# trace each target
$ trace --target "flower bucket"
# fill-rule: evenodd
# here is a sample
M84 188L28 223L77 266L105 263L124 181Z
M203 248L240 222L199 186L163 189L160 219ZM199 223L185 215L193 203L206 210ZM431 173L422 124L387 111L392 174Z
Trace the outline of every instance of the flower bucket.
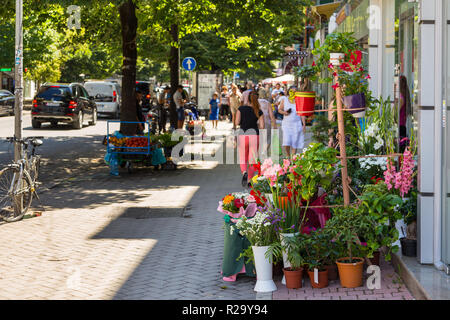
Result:
M280 209L286 209L288 201L288 196L278 196L278 203L280 207Z
M300 116L311 116L314 114L315 100L316 93L314 92L300 92L300 91L295 93L296 113Z
M363 282L363 272L364 258L354 257L352 261L356 262L349 263L341 262L350 259L349 257L346 257L335 260L338 267L340 282L342 287L349 288L355 288L361 286Z
M310 279L311 286L314 288L324 288L328 286L328 269L324 269L326 270L320 271L318 270L316 279L314 270L310 271L311 270L308 270L308 274Z
M286 287L289 289L295 289L302 288L302 286L303 268L300 268L296 270L292 270L289 266L289 268L283 268L284 277L286 280Z
M271 261L265 257L267 251L270 246L252 246L253 253L254 255L255 265L257 276L257 281L253 291L260 292L272 292L278 290L273 280L272 274L273 272L273 266Z
M417 240L404 238L400 238L402 254L404 256L412 257L416 257L417 255Z
M283 246L285 245L284 240L284 238L291 237L293 237L299 234L298 232L296 233L280 233L280 237L281 245ZM287 254L283 249L283 267L286 268L290 268L291 266L290 262L288 260ZM282 284L286 285L286 279L284 275L283 276L281 283L282 281Z
M350 110L349 112L356 118L360 118L365 116L366 101L364 93L354 94L356 95L344 96L343 98L344 106L349 109L355 109L355 111Z
M345 54L343 53L330 53L330 63L334 66L339 66L342 62L345 57Z

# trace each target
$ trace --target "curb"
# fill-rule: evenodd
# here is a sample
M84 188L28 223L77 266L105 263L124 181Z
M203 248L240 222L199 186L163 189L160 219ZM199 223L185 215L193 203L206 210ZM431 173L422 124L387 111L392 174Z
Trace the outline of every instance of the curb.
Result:
M416 300L432 300L430 296L408 268L401 258L397 254L393 253L392 256L392 263L394 266L395 270L399 275L402 279L408 289Z

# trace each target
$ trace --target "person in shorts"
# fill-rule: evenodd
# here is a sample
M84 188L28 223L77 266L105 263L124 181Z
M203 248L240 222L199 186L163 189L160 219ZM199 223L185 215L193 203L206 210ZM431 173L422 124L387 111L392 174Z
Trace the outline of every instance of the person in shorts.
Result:
M173 97L177 110L178 121L177 126L178 129L182 129L183 127L184 122L185 118L185 114L184 105L185 101L183 98L183 93L182 95L183 90L183 86L182 85L178 85L175 93Z
M220 120L223 120L229 118L231 114L230 107L230 96L228 92L228 88L226 86L222 86L222 91L220 95L219 112L220 116Z
M217 129L219 117L219 110L218 103L219 105L218 92L214 93L212 99L211 99L209 104L210 106L210 113L209 120L211 120L213 129Z

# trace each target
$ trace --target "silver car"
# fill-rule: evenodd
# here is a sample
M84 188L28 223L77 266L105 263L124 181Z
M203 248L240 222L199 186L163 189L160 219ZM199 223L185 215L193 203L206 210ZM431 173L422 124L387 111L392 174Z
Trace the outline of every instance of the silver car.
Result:
M15 96L14 94L7 90L0 89L0 114L3 115L12 115L14 114Z

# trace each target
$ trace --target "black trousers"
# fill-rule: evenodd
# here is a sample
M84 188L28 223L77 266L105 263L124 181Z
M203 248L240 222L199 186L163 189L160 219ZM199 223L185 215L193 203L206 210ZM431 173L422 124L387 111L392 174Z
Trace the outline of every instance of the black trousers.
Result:
M159 108L159 125L158 123L159 128L159 132L164 132L166 131L166 127L168 114L168 110L165 109L164 106L160 105Z

